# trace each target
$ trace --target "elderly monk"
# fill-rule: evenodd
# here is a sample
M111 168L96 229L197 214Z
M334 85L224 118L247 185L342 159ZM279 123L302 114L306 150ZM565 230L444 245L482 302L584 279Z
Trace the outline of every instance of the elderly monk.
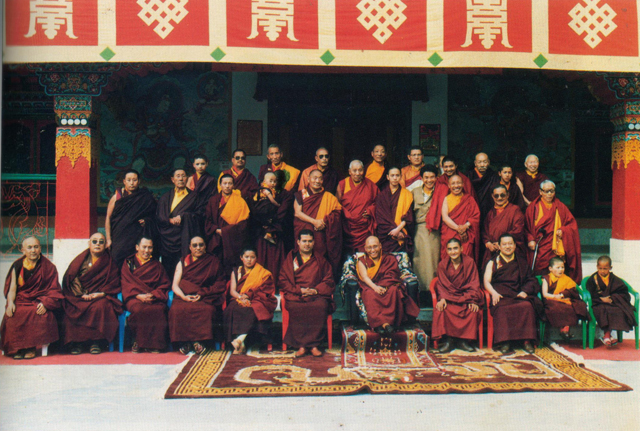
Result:
M301 191L309 187L310 181L310 176L313 171L317 170L321 172L323 176L323 186L326 191L332 194L335 194L339 180L339 173L329 165L330 157L328 150L322 146L316 152L315 159L316 163L303 171L301 177L298 190Z
M370 180L364 177L364 167L362 162L358 160L353 160L349 166L349 176L338 184L337 198L342 206L343 246L350 255L355 251L363 251L366 238L375 233L375 223L374 219L376 198L379 190L375 184Z
M297 235L297 245L298 251L291 251L286 257L279 276L279 284L283 300L283 304L289 316L289 324L283 342L298 349L294 356L299 357L306 355L309 350L313 356L322 356L322 352L318 348L324 338L327 317L336 309L333 300L334 284L331 266L320 253L316 253L314 249L314 232L304 228Z
M519 207L523 213L526 211L527 205L525 202L521 189L522 184L518 178L513 175L514 171L510 164L501 164L497 172L497 181L494 182L494 186L498 184L504 185L508 193L508 201L513 204Z
M423 186L412 190L414 205L414 218L416 225L414 239L413 269L418 279L421 291L428 291L431 282L436 275L440 254L440 235L439 231L429 231L426 227L425 221L428 214L432 209L432 202L433 194L437 177L437 168L432 165L426 165L421 170Z
M365 248L365 254L357 262L358 283L361 289L362 300L366 311L369 326L375 331L381 334L391 334L405 322L415 321L420 313L420 309L408 294L400 276L400 272L397 260L393 255L384 253L379 238L372 236L366 239Z
M401 174L401 170L392 166L387 177L389 181L389 185L380 192L376 198L375 205L375 211L376 233L381 242L383 249L386 253L403 251L409 253L413 251L413 242L409 232L413 231L413 194L400 185Z
M541 183L549 179L545 174L539 172L539 159L535 154L530 154L525 159L525 171L516 173L517 178L520 180L519 186L521 189L526 205L530 205L538 196L538 192L540 188Z
M499 239L500 254L489 261L485 269L484 280L484 286L491 296L490 312L493 318L494 335L493 339L494 349L506 354L513 352L510 343L514 341L524 341L524 349L529 353L534 353L533 343L537 337L536 315L543 316L542 304L536 295L540 289L538 282L533 276L525 257L516 254L516 244L514 238L509 234L503 234Z
M492 187L496 179L496 175L494 171L490 166L490 161L489 156L485 153L481 152L476 155L474 161L474 169L468 172L467 176L470 180L474 189L476 197L476 200L480 209L482 220L493 205L493 201L491 197Z
M388 166L386 160L387 155L385 146L379 144L374 147L371 153L372 162L365 167L365 177L373 182L381 191L388 183L387 177L388 171Z
M113 341L119 328L118 315L123 313L122 303L116 297L121 291L120 278L118 268L106 249L106 238L100 233L94 233L88 243L89 247L72 261L63 277L62 287L65 298L63 305L64 315L62 322L64 344L69 344L71 354L80 354L82 350L82 343L89 342L91 354L101 354L100 342L105 339L108 344Z
M187 177L186 171L180 167L173 171L171 180L175 187L160 197L156 213L156 223L160 240L159 246L162 263L168 275L172 277L179 259L188 253L189 240L200 232L201 216L199 212L197 194L191 191L186 187Z
M456 347L468 352L476 350L469 344L469 340L474 341L478 338L478 319L483 299L477 267L474 260L462 253L462 243L456 238L451 238L446 245L448 257L439 263L437 275L438 279L435 286L437 302L434 306L433 316L432 333L434 340L446 339L439 347L439 353L448 353Z
M407 157L409 161L409 165L403 168L402 167L400 185L410 191L421 186L422 186L422 179L420 173L421 168L425 165L423 160L424 156L422 148L418 146L412 146L409 151Z
M171 281L168 277L163 267L157 259L152 259L153 247L153 242L151 238L141 237L136 244L136 253L126 259L121 269L121 286L126 308L130 313L127 322L132 334L133 341L132 352L137 353L145 349L153 353L167 349L167 331L168 327L167 310L168 291L171 287Z
M230 169L222 171L218 178L218 192L221 192L221 180L224 175L231 175L233 179L235 189L239 190L244 199L250 199L258 189L258 183L255 177L246 167L246 154L244 150L240 149L236 149L233 153L231 161L233 166Z
M172 286L175 297L169 312L169 328L171 342L180 343L180 352L186 355L193 350L197 354L202 354L206 348L204 344L214 339L214 324L218 319L220 311L225 300L227 278L217 257L211 254L206 253L206 244L202 237L196 236L190 240L190 253L177 264Z
M480 211L476 202L470 193L465 193L462 178L458 175L453 175L449 180L450 193L445 199L442 206L442 218L443 222L440 230L441 238L441 259L445 259L447 255L446 245L450 239L455 238L459 239L464 245L463 252L477 262L479 261L480 227Z
M10 268L5 281L4 294L6 298L6 307L0 330L2 349L5 355L12 355L14 359L33 359L36 355L36 347L47 345L58 340L58 327L56 319L51 311L60 308L63 298L56 268L47 258L41 255L41 247L38 239L32 236L22 239L22 251L24 255L13 263Z
M609 256L603 255L598 258L597 263L597 272L591 275L588 280L586 286L592 297L593 312L598 326L603 330L604 334L603 341L606 346L610 347L617 343L616 339L612 335L612 330L623 331L629 331L638 323L634 314L634 309L631 303L630 296L628 289L622 280L611 272L612 266L611 260Z
M318 170L313 170L309 176L309 187L296 193L294 204L295 217L294 222L294 234L297 239L302 230L309 229L314 233L314 253L327 259L335 272L338 268L340 262L342 250L342 236L341 213L342 208L336 197L323 188L323 174Z
M239 263L239 256L245 241L249 223L250 210L240 191L236 189L233 176L228 174L223 174L220 179L220 192L212 197L207 204L205 220L205 233L208 243L208 252L217 255L221 260L228 275L232 267Z
M298 189L300 174L300 170L288 165L282 160L283 154L279 146L274 144L268 146L268 151L267 155L268 163L261 166L258 177L258 180L261 184L264 180L265 174L269 172L275 172L282 170L285 175L284 189L289 191Z
M208 160L204 154L199 154L194 157L193 166L195 173L187 179L187 188L197 194L198 200L199 212L200 214L204 213L204 208L207 204L210 198L217 192L216 179L207 172Z
M119 268L124 259L132 254L135 250L136 238L145 233L149 235L152 221L155 216L157 204L151 192L146 188L140 188L140 174L134 170L127 170L124 176L123 183L124 187L117 189L108 204L105 222L105 229L107 241L107 246L110 250L111 255Z
M499 248L498 239L502 234L509 233L515 240L518 253L525 257L527 252L525 237L525 218L519 207L513 204L508 201L508 191L504 185L498 184L493 187L492 196L494 206L485 217L482 229L482 242L485 246L485 250L481 268L484 268L490 259L499 253Z
M582 280L582 272L581 249L577 222L566 205L556 198L556 186L551 180L545 180L540 185L539 197L533 200L527 209L525 216L526 224L526 236L528 243L530 265L533 261L536 244L540 240L534 270L534 275L542 275L546 274L550 259L555 256L561 257L565 262L565 273L577 283Z

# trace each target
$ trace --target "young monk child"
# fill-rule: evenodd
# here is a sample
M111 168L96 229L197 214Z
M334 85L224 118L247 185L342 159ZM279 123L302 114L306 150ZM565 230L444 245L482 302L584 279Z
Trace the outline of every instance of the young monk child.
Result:
M550 325L554 327L560 328L560 335L566 340L573 338L570 327L578 324L578 320L588 318L588 313L586 303L582 301L576 288L576 284L571 278L564 274L565 265L563 260L558 257L552 257L549 263L549 274L542 277L542 292L545 304L545 312Z
M268 199L276 208L280 208L280 203L276 201L275 197L276 193L275 190L277 182L277 176L272 172L268 172L265 176L260 189L256 197L258 201ZM276 240L272 232L265 232L264 239L272 244L276 245Z

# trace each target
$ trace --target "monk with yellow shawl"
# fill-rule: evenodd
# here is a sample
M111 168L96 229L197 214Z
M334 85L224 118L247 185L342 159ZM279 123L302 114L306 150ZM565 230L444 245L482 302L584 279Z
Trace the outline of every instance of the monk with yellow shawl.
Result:
M234 348L234 355L246 352L245 339L252 331L261 334L264 339L269 336L269 325L273 316L277 303L275 296L275 287L272 273L257 263L257 252L251 248L245 248L241 254L242 265L233 271L231 276L229 293L231 298L224 311L224 322L225 338Z
M400 185L409 191L422 186L422 177L420 171L425 165L423 160L424 156L422 148L418 146L412 146L407 157L410 163L410 164L402 169L401 176Z
M480 211L476 201L471 193L465 193L463 179L458 175L452 175L449 180L449 186L450 192L443 201L442 208L442 224L440 229L441 237L441 259L447 259L447 245L450 239L455 238L459 239L463 245L463 253L471 257L477 264L479 261L480 221Z
M377 226L376 231L377 236L380 240L384 253L405 251L409 253L413 251L413 245L412 236L414 223L413 210L413 196L411 192L400 186L401 171L394 167L389 170L388 179L390 184L378 194L375 201L375 221Z
M371 181L381 190L388 184L387 176L388 174L388 165L386 161L386 157L387 155L385 145L376 145L371 153L373 161L365 167L365 177Z
M297 190L300 177L300 170L297 169L287 164L282 160L283 154L278 145L273 144L268 146L268 152L267 157L269 162L261 166L259 171L258 180L259 184L263 182L266 174L269 172L276 172L280 170L284 172L286 182L283 188L288 191Z

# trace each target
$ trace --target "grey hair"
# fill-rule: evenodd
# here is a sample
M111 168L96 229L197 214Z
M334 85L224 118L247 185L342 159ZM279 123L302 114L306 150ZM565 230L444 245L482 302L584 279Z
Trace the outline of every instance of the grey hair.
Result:
M552 181L547 179L547 180L542 181L540 185L540 190L543 190L543 187L548 184L550 184L554 187L554 191L556 188L556 184Z
M364 165L362 161L356 159L350 162L349 167L350 170L354 168L354 167L359 165L359 166L364 168Z
M536 157L539 163L539 157L536 155L532 153L532 154L527 155L525 158L525 164L529 158L530 157Z

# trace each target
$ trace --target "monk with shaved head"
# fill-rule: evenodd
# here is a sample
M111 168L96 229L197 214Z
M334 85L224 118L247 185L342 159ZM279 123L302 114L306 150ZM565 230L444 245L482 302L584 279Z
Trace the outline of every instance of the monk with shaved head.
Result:
M497 178L495 171L490 166L490 160L488 154L481 152L475 156L474 163L474 169L469 171L467 175L471 182L475 191L477 202L483 216L491 209L493 202L491 196L491 189Z
M471 193L465 193L463 179L458 175L452 175L449 180L449 186L450 192L443 201L442 208L441 243L441 259L447 259L447 244L451 238L455 238L459 239L463 245L463 252L478 262L479 258L480 220L480 211L476 201Z
M526 169L522 172L518 172L516 175L522 185L521 189L526 203L528 205L538 197L538 191L542 182L550 179L544 174L539 171L540 160L535 154L530 154L525 159L524 165Z

